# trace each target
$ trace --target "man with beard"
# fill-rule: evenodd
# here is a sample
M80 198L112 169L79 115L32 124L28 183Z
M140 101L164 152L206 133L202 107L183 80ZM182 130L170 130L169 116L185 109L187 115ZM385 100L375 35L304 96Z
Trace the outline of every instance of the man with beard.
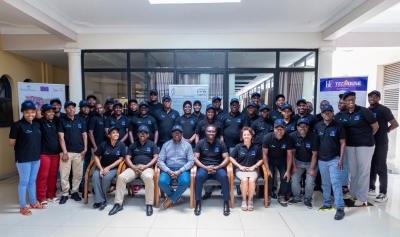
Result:
M330 105L330 102L326 100L322 100L320 103L320 107L321 111L322 109L325 105ZM323 117L322 117L321 113L317 114L316 117L317 117L319 121L323 121Z
M259 111L260 113L260 117L250 125L252 129L255 133L255 137L254 141L261 150L262 147L262 142L265 135L271 132L273 132L273 123L269 118L269 112L270 110L267 104L262 104Z
M199 121L203 120L205 116L205 115L201 113L202 104L201 103L199 100L195 100L193 104L193 108L194 110L193 114L198 120Z
M307 102L307 113L311 114L313 111L313 106L312 102L308 101Z
M89 117L93 117L91 116L95 115L95 113L94 109L95 105L97 102L97 97L95 95L91 94L89 94L86 99L87 103L88 102L90 110L89 115Z
M148 103L148 114L153 117L155 117L154 113L155 113L156 110L161 109L163 108L163 104L159 103L158 100L158 91L156 89L152 89L150 92L150 101Z
M105 119L109 117L113 114L113 108L114 102L115 102L113 98L108 98L105 103L105 108L107 111L103 113L103 115Z
M276 96L276 103L277 109L270 112L269 117L273 123L276 119L281 119L283 118L281 112L281 108L285 103L285 96L282 94L280 94Z
M148 103L144 101L139 104L139 111L140 113L136 116L134 116L130 123L129 130L129 138L131 143L134 143L134 141L137 141L138 137L138 135L137 137L139 127L143 125L147 126L149 130L149 135L148 140L152 141L157 144L158 140L158 128L156 120L152 116L148 115Z
M119 129L119 136L118 140L119 140L124 143L128 138L128 133L129 119L125 117L122 113L122 107L123 107L121 103L117 101L117 102L114 103L113 108L113 114L105 120L105 124L104 129L105 134L108 134L108 129L111 127L118 127Z
M249 104L249 106L251 102L253 102L255 107L255 112L254 112L257 116L259 113L259 111L258 110L260 106L260 99L261 95L257 92L253 92L251 96L251 98ZM245 107L242 111L242 114L247 115L248 113L248 107L249 109L248 105L246 109Z
M157 146L161 149L164 143L172 139L171 129L175 124L175 119L179 117L179 112L171 108L172 101L169 95L166 95L162 97L163 107L159 109L154 112L154 118L156 119L159 133L159 137L158 141Z
M305 99L301 98L296 102L298 114L294 115L293 118L293 119L297 121L298 120L301 118L304 118L309 120L309 130L312 131L314 130L314 127L319 121L317 117L313 115L308 113L307 106L307 102Z
M95 106L95 115L91 117L88 123L88 134L91 146L93 147L94 152L96 152L97 148L102 142L106 140L106 138L104 135L104 123L103 110L103 106L99 103L98 102Z
M222 118L223 116L226 112L221 109L221 101L222 101L220 97L218 96L214 96L212 100L212 103L215 109L216 117L219 121L222 121Z
M59 98L53 98L50 102L50 103L52 106L55 114L54 116L54 120L57 121L60 119L58 118L65 116L66 114L61 112L61 106L62 106L61 102Z
M183 104L183 108L184 114L176 119L175 121L175 125L179 125L182 127L183 131L183 138L181 138L191 144L193 149L195 146L195 140L196 136L195 132L198 121L197 117L196 117L192 114L191 113L192 109L191 102L186 100Z

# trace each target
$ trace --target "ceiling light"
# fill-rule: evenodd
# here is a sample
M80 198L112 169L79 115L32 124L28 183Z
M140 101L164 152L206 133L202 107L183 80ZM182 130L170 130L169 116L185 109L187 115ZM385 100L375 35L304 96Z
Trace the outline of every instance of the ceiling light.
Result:
M242 0L150 0L148 1L152 4L182 4L199 3L226 3L239 2Z

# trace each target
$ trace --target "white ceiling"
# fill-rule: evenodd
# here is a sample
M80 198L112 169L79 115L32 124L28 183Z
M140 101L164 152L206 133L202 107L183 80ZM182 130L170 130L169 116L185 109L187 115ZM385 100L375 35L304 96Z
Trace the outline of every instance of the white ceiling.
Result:
M352 30L354 32L400 32L400 3L383 12L374 17Z

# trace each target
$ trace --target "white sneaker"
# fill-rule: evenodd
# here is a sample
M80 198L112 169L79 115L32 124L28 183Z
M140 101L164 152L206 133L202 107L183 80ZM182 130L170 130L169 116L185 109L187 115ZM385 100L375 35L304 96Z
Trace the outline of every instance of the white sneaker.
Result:
M376 191L372 189L369 189L368 194L368 196L376 196Z
M387 201L388 199L386 194L381 193L375 198L375 202L377 202L382 203Z
M351 199L352 197L348 191L347 193L343 195L343 199Z
M354 206L359 207L364 205L366 203L358 200L356 200L354 204Z

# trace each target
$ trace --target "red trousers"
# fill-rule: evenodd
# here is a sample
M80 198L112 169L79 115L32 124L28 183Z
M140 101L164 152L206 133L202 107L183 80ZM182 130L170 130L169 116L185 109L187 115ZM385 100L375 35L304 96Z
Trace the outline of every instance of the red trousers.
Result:
M37 177L36 184L36 193L38 201L43 201L48 198L52 198L56 197L56 189L57 177L57 173L59 169L60 158L60 154L52 155L44 154L40 154L40 166Z

